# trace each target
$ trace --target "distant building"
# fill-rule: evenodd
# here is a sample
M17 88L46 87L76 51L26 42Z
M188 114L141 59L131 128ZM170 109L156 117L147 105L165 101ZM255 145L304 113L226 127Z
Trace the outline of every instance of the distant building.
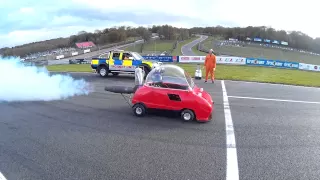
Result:
M77 48L83 49L88 48L96 46L95 45L93 42L90 41L86 42L76 43Z

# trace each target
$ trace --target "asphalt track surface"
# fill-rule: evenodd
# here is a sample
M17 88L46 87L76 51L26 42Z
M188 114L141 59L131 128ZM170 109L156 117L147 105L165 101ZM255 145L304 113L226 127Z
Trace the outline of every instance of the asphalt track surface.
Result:
M203 41L209 37L207 36L201 35L199 38L183 46L182 45L181 51L182 55L187 56L195 56L197 55L193 53L192 48L193 47L199 43Z
M134 117L129 105L119 95L103 91L104 86L118 84L133 85L133 76L111 77L104 79L92 74L72 74L76 78L83 78L90 82L95 88L95 92L87 96L74 97L69 99L49 102L17 102L0 104L0 173L9 180L15 180L22 179L26 180L89 179L162 179L188 179L192 180L221 179L232 179L230 175L226 178L227 172L231 175L239 175L239 179L317 179L320 175L320 137L320 89L266 84L228 81L217 81L213 84L195 81L211 94L215 102L213 121L206 123L186 123L172 115L151 114L143 118ZM235 136L236 147L228 147L237 151L237 157L231 156L227 153L227 138L226 134ZM232 117L233 129L228 124L226 132L226 104L228 100ZM225 84L227 95L224 100L222 84Z

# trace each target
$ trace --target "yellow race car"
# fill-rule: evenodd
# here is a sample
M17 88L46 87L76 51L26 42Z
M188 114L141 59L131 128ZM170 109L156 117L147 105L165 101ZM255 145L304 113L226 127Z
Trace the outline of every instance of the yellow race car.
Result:
M157 61L147 60L146 60L138 53L129 51L117 50L113 50L99 56L99 58L93 58L91 61L91 66L92 70L94 73L98 73L101 77L107 77L110 73L114 75L119 75L119 73L134 74L136 67L140 67L144 70L145 76L154 68L159 66L163 63Z

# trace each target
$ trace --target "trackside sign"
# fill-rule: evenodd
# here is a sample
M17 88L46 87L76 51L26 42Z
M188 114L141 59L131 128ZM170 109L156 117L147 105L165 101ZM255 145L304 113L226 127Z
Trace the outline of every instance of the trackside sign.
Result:
M220 56L216 56L217 64L232 64L245 65L246 63L246 58L242 57L230 57ZM205 59L205 56L179 56L179 63L204 63Z
M217 64L232 64L245 65L246 63L246 58L242 57L231 57L217 56Z
M182 63L204 63L205 57L206 56L179 56L179 62Z

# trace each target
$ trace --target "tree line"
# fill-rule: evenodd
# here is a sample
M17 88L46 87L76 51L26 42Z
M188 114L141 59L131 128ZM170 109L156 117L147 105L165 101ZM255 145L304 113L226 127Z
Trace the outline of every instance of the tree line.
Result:
M80 31L75 35L73 35L67 38L60 38L31 43L18 46L10 48L4 48L0 49L0 52L2 52L3 56L17 56L24 57L24 56L40 52L44 52L56 49L63 48L75 47L75 43L90 41L94 42L97 45L103 45L116 43L120 42L124 42L130 38L142 38L145 42L149 41L153 33L158 33L160 38L166 40L184 40L189 38L190 36L188 29L174 27L167 25L161 26L154 26L149 28L141 27L133 28L135 27L124 27L126 26L108 28L101 30L96 30L93 32Z
M243 28L238 27L232 28L219 26L213 27L194 27L189 29L185 28L179 28L168 25L163 25L161 26L154 26L146 28L144 27L127 27L125 26L108 28L101 30L97 30L93 32L80 31L80 32L67 38L60 38L26 44L10 48L2 48L0 51L4 56L11 56L13 55L22 57L29 54L48 51L61 48L75 47L75 43L80 42L91 41L98 45L103 45L126 41L128 38L139 37L145 41L149 41L153 33L158 33L160 39L167 40L173 40L182 41L190 38L191 34L204 34L222 37L226 39L232 38L236 38L240 40L245 41L247 37L253 38L258 37L264 39L276 40L281 41L285 41L289 43L289 47L320 53L320 38L313 39L308 35L298 31L287 32L283 30L276 30L270 27L261 26L259 27L254 27L250 26Z

